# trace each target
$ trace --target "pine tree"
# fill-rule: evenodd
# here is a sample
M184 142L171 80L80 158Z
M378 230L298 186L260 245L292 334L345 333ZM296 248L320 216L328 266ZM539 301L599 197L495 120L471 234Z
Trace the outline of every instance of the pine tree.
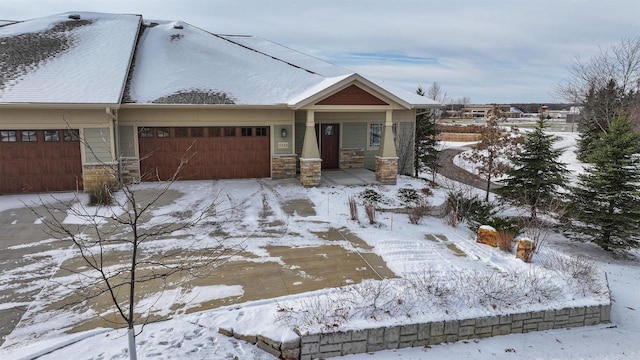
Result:
M566 232L573 238L595 242L604 249L609 251L619 248L639 247L640 243L640 157L636 150L640 139L640 134L634 132L629 116L623 113L610 124L609 131L593 142L593 147L588 159L592 166L586 167L586 173L578 175L579 180L572 193L572 206L569 215L572 219Z
M559 190L566 184L568 171L565 164L558 161L563 151L553 148L553 144L557 141L557 137L544 132L547 127L546 120L542 115L537 122L536 128L525 139L520 153L512 160L513 168L506 171L507 178L503 182L504 186L498 190L498 194L502 196L506 201L514 204L529 207L531 219L536 219L539 211L546 209L560 197Z
M416 122L414 157L414 170L417 177L421 171L431 170L433 178L435 178L435 173L439 165L438 163L439 153L437 136L440 132L437 127L433 111L429 109L417 109ZM417 95L425 96L423 89L419 86L416 91Z

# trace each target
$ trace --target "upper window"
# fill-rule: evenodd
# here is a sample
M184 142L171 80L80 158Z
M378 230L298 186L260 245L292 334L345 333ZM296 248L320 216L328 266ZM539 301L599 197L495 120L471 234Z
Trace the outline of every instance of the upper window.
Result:
M245 137L250 136L252 136L252 128L250 127L242 127L241 130L241 136Z
M218 137L222 136L222 128L216 127L212 127L214 128L209 128L209 136L212 137Z
M66 129L68 130L64 130L63 136L63 140L66 142L72 142L79 141L79 131L76 129Z
M187 128L175 128L175 137L181 137L179 138L188 137L189 135L189 129Z
M203 137L204 135L203 128L201 127L195 127L190 129L191 131L191 136L194 137Z
M44 133L44 141L47 142L57 142L60 140L59 135L59 131L57 130L45 130Z
M139 136L142 138L150 138L154 137L153 129L148 127L143 127L139 129Z
M257 127L256 130L256 136L267 136L267 127Z
M380 144L382 136L383 127L382 123L373 123L369 124L369 135L368 146L372 148L381 146L380 145Z
M36 142L37 140L37 132L34 130L26 130L28 131L23 130L22 132L21 130L21 141L24 142Z
M331 136L335 135L335 130L334 125L326 125L324 128L324 135L327 136Z
M232 137L236 136L236 128L234 127L225 127L224 130L224 136L227 137Z
M161 127L163 128L157 128L157 137L160 138L168 138L170 135L170 129L165 127Z
M5 131L0 131L0 141L3 142L17 142L16 131L11 130L7 130Z

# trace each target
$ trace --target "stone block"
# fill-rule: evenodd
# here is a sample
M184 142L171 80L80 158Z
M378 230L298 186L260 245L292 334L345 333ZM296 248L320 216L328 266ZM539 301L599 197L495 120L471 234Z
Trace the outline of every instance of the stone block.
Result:
M475 334L478 335L491 334L492 332L492 326L486 326L482 327L476 327L475 330Z
M259 348L277 358L281 358L281 352L268 344L265 343L261 341L258 341L256 345Z
M452 320L450 321L446 321L444 325L444 333L445 335L449 335L458 334L459 324L460 323L456 320Z
M301 354L317 354L319 351L319 347L320 347L319 343L306 343L301 345Z
M407 342L403 342L402 339L401 340L398 344L398 347L399 349L404 348L412 347L412 341Z
M300 359L300 348L295 348L297 349L291 349L281 350L281 358L284 360L296 360Z
M280 348L282 350L293 349L300 348L301 344L299 337L298 339L286 342L281 343Z
M321 159L304 159L300 158L300 181L303 186L307 187L320 185L321 179Z
M366 342L368 335L368 331L366 330L359 330L357 331L352 331L351 336L351 340L354 341L358 341L365 340Z
M475 331L475 327L473 326L460 326L458 330L458 335L461 336L469 336L473 335Z
M474 319L464 319L459 321L459 326L463 327L466 326L475 326L476 320Z
M322 354L330 352L336 352L336 351L340 352L342 348L342 343L337 343L339 344L321 344L319 349L319 353Z
M309 335L305 335L300 338L302 344L309 343L319 343L320 339L320 335L318 334L311 334Z
M543 319L545 322L548 321L554 321L555 319L555 315L556 315L554 310L548 310L544 311Z
M417 333L413 334L403 335L400 335L399 341L400 343L404 342L408 342L410 343L418 339L417 337Z
M400 335L406 335L413 334L417 334L418 327L417 324L412 324L410 325L405 325L400 328Z
M384 334L384 342L388 344L393 344L394 342L397 346L400 336L400 327L389 327L385 329Z
M506 335L511 333L511 325L509 324L506 324L502 325L494 325L492 328L492 336Z
M457 334L453 334L451 335L445 335L445 341L446 343L450 343L457 342L459 340L459 336Z
M433 322L435 323L431 323L430 335L433 336L445 335L444 334L444 322Z
M269 338L264 336L258 335L257 338L258 342L262 342L276 349L280 349L281 343L273 340Z
M351 341L351 332L335 332L337 333L322 334L320 337L320 345L327 344L335 344L347 342Z
M602 306L600 314L600 321L604 323L612 321L611 320L611 305L606 305Z
M379 328L377 329L369 329L368 333L368 337L367 340L368 344L380 344L384 343L384 328Z
M430 323L426 323L424 324L419 324L418 327L418 340L428 340L430 336Z
M228 328L219 327L218 329L218 333L228 337L233 337L234 333L232 328L226 329Z
M531 313L523 313L521 314L514 314L510 316L512 316L512 320L515 321L530 319L531 317Z
M485 327L489 326L490 327L495 325L499 325L499 318L497 317L484 317L480 318L476 318L476 326L479 327Z
M536 325L538 325L537 330L539 331L550 330L554 328L554 322L550 321L552 322L541 322Z
M374 344L368 343L367 346L367 352L374 352L384 350L388 349L387 348L385 343L378 343Z
M585 314L585 308L583 307L580 307L576 308L571 308L570 311L570 317L581 316Z
M586 315L584 319L584 325L587 326L596 325L600 323L600 318L599 314L588 314L590 315Z
M436 336L431 336L429 340L430 344L431 345L435 345L440 344L445 342L445 336L443 335L440 335Z
M320 353L317 358L323 359L331 357L337 357L342 355L341 352L342 351L331 351L333 352L328 352Z
M513 322L512 315L501 315L499 318L499 324L501 325L510 324Z
M287 155L285 156L272 156L272 169L271 175L272 179L277 179L294 178L296 175L296 169L297 155Z
M362 340L364 341L355 341L344 343L342 346L342 353L343 355L354 354L358 354L367 352L367 344L366 340Z
M569 316L570 314L570 310L569 308L565 308L563 309L558 309L554 312L556 312L556 316L560 316L565 315Z

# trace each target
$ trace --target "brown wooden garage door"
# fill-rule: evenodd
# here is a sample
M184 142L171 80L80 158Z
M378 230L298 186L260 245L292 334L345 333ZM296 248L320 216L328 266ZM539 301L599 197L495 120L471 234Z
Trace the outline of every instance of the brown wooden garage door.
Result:
M172 177L180 163L181 159L188 159L187 163L180 172L179 178L186 180L225 179L242 178L258 178L270 176L270 154L269 127L173 127L140 127L138 131L142 178L147 181L166 180Z
M13 193L58 191L82 189L82 168L80 146L78 138L78 130L72 129L70 130L0 130L0 193Z

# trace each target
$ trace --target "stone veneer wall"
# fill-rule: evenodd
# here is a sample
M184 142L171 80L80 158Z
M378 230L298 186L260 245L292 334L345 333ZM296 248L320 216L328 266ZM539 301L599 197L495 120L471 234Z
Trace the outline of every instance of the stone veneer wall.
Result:
M83 187L85 192L89 189L101 186L106 180L112 190L117 190L119 186L117 174L117 165L105 164L103 165L83 165Z
M382 157L376 156L376 168L375 172L377 181L383 184L397 184L398 157Z
M251 343L279 358L289 360L306 360L332 357L408 347L419 347L463 340L481 338L518 333L587 326L610 322L611 304L604 305L568 308L483 317L470 319L439 321L427 323L413 324L322 334L303 335L296 340L285 343L277 342L262 336L247 336L236 334L231 330L220 328L219 332Z
M121 161L121 173L122 181L126 184L131 184L140 181L140 161L136 158L122 158Z
M365 150L360 148L351 149L345 148L347 149L341 149L340 158L340 168L348 169L353 168L364 168L365 164Z
M321 179L321 159L306 159L300 158L300 183L304 186L316 186L320 185Z
M292 155L272 156L272 167L271 178L274 179L295 178L296 174L296 169L297 155Z

